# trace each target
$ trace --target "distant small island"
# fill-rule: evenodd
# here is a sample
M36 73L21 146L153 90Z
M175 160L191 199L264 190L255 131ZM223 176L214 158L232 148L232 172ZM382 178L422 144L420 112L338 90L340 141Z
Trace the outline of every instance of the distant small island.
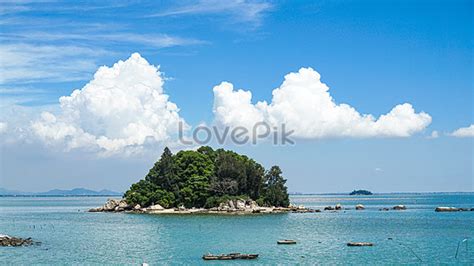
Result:
M285 179L283 178L281 169L276 165L267 170L260 164L248 157L229 150L220 149L214 150L210 147L204 146L196 150L180 151L176 154L172 154L170 150L166 147L160 158L149 171L144 178L131 186L122 200L110 201L103 206L90 210L95 212L106 211L122 211L174 213L186 213L192 210L222 212L274 212L274 210L283 211L289 207L290 203Z
M367 190L354 190L348 195L373 195L373 193Z
M92 190L83 188L76 188L69 190L54 189L44 192L25 192L21 191L9 190L2 188L0 188L0 197L9 196L14 196L19 197L17 196L30 197L51 197L84 196L120 196L124 194L122 193L104 189L99 191Z

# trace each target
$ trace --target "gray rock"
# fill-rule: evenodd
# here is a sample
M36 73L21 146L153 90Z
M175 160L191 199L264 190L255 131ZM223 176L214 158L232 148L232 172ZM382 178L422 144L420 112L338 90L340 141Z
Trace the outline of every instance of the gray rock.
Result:
M31 245L35 243L31 238L22 239L22 238L13 237L6 235L0 235L0 246L26 246ZM38 243L40 242L35 242Z
M392 208L394 210L406 210L407 209L405 205L397 205Z
M438 207L434 210L437 212L455 212L460 211L460 209L455 207Z
M357 204L355 207L356 210L364 210L365 208L365 206L361 204Z

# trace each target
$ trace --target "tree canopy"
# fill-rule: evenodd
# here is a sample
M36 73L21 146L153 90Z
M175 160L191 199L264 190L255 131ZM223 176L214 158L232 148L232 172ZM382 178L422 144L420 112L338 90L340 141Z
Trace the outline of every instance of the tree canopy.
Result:
M282 176L282 171L277 165L266 171L262 165L244 155L240 155L232 151L221 149L214 150L210 147L204 146L195 151L181 151L174 155L166 147L160 158L149 171L145 178L134 184L130 188L125 194L125 198L129 204L139 204L143 207L159 204L166 208L177 207L183 205L188 208L193 207L204 207L209 208L217 206L221 202L236 197L256 200L259 205L288 207L289 203L289 198L286 185L286 181Z

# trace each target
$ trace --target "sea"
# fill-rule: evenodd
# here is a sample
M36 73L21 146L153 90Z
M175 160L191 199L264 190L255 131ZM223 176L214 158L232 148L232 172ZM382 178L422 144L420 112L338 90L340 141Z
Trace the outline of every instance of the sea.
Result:
M0 197L0 233L23 238L30 237L41 244L23 247L0 247L0 265L141 265L145 263L152 265L206 265L223 264L227 265L244 264L286 265L343 264L449 264L474 265L474 211L443 213L433 211L439 206L474 208L474 193L411 193L406 194L379 194L368 196L328 195L303 195L291 196L292 204L321 209L330 205L340 204L346 209L335 212L240 215L159 215L116 213L88 213L87 209L102 205L108 197ZM245 261L203 261L202 256L208 253L217 254L234 252L259 254L258 259ZM352 241L375 243L370 247L350 247L346 244ZM379 211L380 208L389 208L401 204L406 205L407 211ZM298 241L296 245L278 245L276 240L291 239ZM366 210L355 210L355 204L365 204Z

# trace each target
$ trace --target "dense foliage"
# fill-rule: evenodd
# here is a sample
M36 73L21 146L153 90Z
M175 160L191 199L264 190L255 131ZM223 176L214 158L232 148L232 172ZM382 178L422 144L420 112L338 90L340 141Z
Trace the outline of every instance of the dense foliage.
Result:
M196 151L181 151L174 155L166 147L160 158L150 170L144 179L132 185L130 189L124 194L128 203L144 206L159 204L166 208L184 205L186 207L214 207L224 201L235 198L244 198L256 200L259 205L288 207L289 203L286 181L282 176L282 172L278 166L274 166L266 172L263 166L246 156L221 149L215 150L205 145Z
M372 192L371 192L367 190L354 190L349 194L352 195L372 195Z

